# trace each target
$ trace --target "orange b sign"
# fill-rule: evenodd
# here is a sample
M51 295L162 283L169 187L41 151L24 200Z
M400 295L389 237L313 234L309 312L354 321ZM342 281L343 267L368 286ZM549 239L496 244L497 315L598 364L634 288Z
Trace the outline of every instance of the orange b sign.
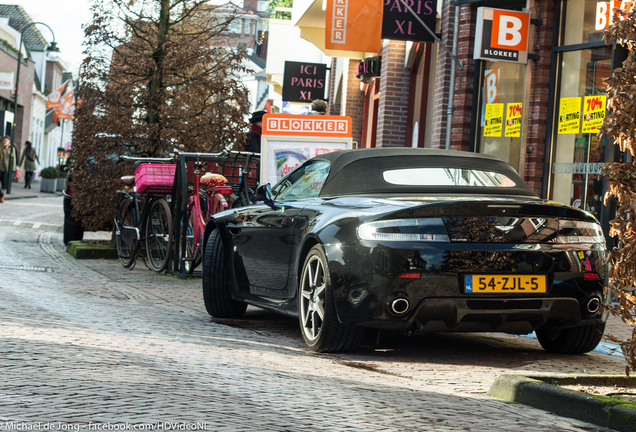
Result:
M530 15L525 13L493 9L492 35L491 42L491 47L510 50L521 51L527 51L529 29Z
M327 0L326 17L325 48L335 50L354 51L376 53L381 52L381 39L383 8L383 1L379 0L372 1L366 0Z
M475 35L474 59L495 60L523 63L527 62L530 25L530 13L521 12L499 9L480 7L477 13L477 21Z

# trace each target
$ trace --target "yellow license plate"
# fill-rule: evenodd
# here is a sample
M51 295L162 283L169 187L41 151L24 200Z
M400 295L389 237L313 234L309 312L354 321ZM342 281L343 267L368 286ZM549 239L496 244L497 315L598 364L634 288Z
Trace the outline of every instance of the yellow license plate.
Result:
M513 293L517 294L530 293L543 293L547 292L546 275L464 275L465 289L465 293L469 294L490 293Z

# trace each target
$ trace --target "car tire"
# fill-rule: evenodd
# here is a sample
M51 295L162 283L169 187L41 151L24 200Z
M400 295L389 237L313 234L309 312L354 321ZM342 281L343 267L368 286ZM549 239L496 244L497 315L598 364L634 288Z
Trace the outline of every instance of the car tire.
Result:
M299 321L302 335L305 342L310 350L325 353L335 353L355 350L361 342L366 328L352 325L345 325L339 322L336 311L327 260L321 245L316 245L309 251L302 268L298 292L298 299Z
M220 231L216 228L210 235L204 251L203 262L202 283L204 303L207 311L211 316L219 318L239 318L243 316L247 308L247 304L232 299L227 275L227 271L225 263L225 253L222 242Z
M76 225L72 223L65 217L63 228L63 241L64 245L68 245L69 242L74 241L79 241L83 239L84 231L83 227L80 225Z
M538 329L536 332L537 338L542 347L548 352L562 354L581 354L589 352L595 349L602 337L605 329L605 323L598 323L594 324L578 326L559 330L547 329Z

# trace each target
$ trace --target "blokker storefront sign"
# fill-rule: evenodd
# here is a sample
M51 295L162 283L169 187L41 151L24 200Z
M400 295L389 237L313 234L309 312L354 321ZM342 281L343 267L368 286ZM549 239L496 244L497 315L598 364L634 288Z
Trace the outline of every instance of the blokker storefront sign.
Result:
M521 63L527 63L530 22L530 13L499 9L480 7L477 13L474 59L493 60Z

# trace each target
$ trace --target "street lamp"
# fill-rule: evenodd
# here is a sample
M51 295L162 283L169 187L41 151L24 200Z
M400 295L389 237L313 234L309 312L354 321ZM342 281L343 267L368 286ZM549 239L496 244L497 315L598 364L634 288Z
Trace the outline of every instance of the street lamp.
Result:
M46 24L41 22L31 22L20 31L20 40L18 48L18 55L17 70L15 84L14 104L13 111L14 116L12 129L11 132L11 143L9 153L9 160L8 167L11 167L13 160L13 155L16 149L14 142L15 132L17 121L17 110L20 74L21 58L21 50L23 39L23 35L26 29L37 24L44 25L52 32L53 40L45 50L49 52L57 52L61 51L57 47L53 30ZM11 189L13 173L11 171L8 175L7 193L11 193Z

